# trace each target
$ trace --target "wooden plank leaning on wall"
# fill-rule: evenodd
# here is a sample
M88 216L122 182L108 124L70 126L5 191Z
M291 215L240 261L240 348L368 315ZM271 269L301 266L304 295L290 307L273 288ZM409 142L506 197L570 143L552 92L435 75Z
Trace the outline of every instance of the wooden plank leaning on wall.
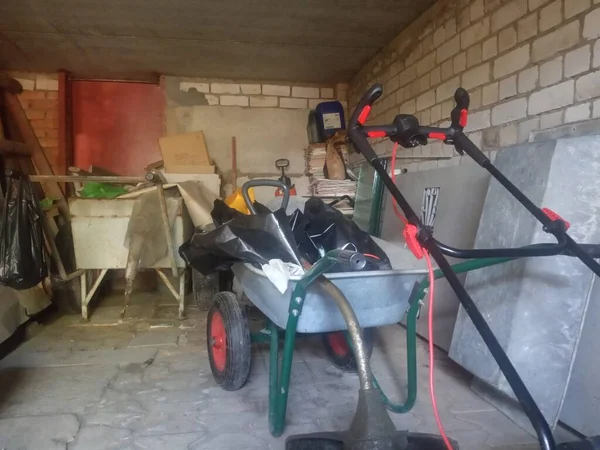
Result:
M32 149L31 159L37 173L41 175L54 175L53 171L43 149L39 143L32 127L15 93L11 93L8 89L3 89L2 92L3 99L9 120L13 123L14 127L19 134L24 143ZM68 205L62 190L59 184L53 181L43 182L43 188L45 195L51 198L56 199L58 208L62 216L68 220L70 216Z

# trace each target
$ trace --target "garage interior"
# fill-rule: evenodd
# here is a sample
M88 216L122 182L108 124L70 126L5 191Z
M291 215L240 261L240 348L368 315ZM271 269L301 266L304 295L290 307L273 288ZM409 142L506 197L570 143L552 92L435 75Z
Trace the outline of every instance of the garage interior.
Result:
M251 449L600 449L600 378L595 375L599 339L600 207L596 192L600 154L600 3L596 0L433 0L208 2L5 0L0 3L0 135L2 215L0 241L0 449Z

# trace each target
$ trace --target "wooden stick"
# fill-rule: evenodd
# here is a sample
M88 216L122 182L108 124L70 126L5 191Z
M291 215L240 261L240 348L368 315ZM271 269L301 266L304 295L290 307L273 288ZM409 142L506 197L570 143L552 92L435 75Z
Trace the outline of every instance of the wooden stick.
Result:
M65 71L60 71L58 75L58 141L58 149L56 161L58 172L62 174L66 173L69 162L67 154L67 137L69 132L68 127L68 101L67 94L68 78ZM67 192L64 184L60 187L63 192Z
M232 154L232 180L233 190L235 191L237 188L237 145L236 138L234 135L232 138L232 150L231 148Z
M30 180L34 182L46 182L50 181L59 182L78 182L82 183L87 182L97 182L121 184L134 184L148 182L144 177L122 176L104 176L92 175L88 176L70 175L30 175Z
M12 154L26 156L31 156L33 152L32 148L26 144L19 142L0 138L0 154Z
M23 90L22 86L20 82L6 74L0 72L0 88L4 89L8 92L12 94L17 94L22 92Z
M138 190L136 190L120 195L115 198L122 199L128 199L137 198L146 193L151 192L157 189L157 184L153 186L145 187ZM173 184L164 184L162 185L163 189L167 189L176 186L176 184L171 183Z
M33 151L31 158L38 174L45 175L53 175L53 171L47 158L21 105L17 97L5 91L3 95L6 107L20 134L23 139L24 143L32 147ZM51 198L58 199L58 208L62 215L68 220L70 220L70 214L68 204L58 182L49 180L43 184L45 195Z
M50 247L51 251L49 252L51 257L54 261L58 269L59 275L62 280L66 280L68 275L67 274L55 242L55 238L54 237L46 216L43 212L40 216L40 220L42 227L44 233L47 241Z
M4 137L4 133L2 120L1 113L0 115L0 139L1 141ZM1 185L0 186L0 204L4 205L4 192ZM12 161L9 160L9 158L5 158L4 163L5 168L10 168L11 166ZM2 108L2 106L0 103L0 108Z
M155 269L155 270L161 279L172 294L176 299L179 299L179 296L177 292L170 282L168 278L160 269L156 268Z

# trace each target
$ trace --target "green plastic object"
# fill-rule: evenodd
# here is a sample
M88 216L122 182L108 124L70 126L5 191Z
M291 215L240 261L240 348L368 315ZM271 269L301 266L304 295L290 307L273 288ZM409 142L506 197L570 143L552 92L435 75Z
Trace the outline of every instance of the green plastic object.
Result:
M89 182L84 184L84 186L80 193L81 197L87 198L108 199L116 198L117 197L128 192L127 190L120 186L115 186L111 184L102 183L94 182Z
M384 198L384 187L380 176L372 167L369 163L363 163L360 168L357 186L354 211L352 219L359 227L361 230L366 231L371 235L380 237L381 220ZM381 164L387 169L388 161L385 159L380 159Z
M46 197L39 201L40 206L42 209L43 210L51 208L53 204L53 199Z

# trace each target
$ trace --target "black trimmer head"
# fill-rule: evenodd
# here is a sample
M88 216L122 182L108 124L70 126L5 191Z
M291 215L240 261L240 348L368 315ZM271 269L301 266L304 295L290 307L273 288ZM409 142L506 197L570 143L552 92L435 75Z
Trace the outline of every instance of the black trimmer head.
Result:
M445 450L444 442L439 436L426 434L412 433L405 431L397 431L382 403L379 392L375 389L360 389L357 409L349 431L342 432L325 432L303 435L289 436L286 441L286 450ZM452 442L453 449L458 450L458 443Z

